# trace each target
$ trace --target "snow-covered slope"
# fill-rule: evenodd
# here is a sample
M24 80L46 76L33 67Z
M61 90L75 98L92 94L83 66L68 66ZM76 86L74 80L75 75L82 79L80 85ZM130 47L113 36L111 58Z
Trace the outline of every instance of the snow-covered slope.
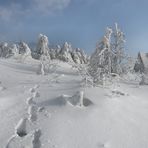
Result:
M36 73L39 65L39 61L31 59L25 63L19 63L12 59L0 59L0 118L1 116L0 125L0 147L13 148L61 148L148 148L148 119L147 112L148 114L147 86L137 86L137 84L124 83L120 83L108 88L83 88L81 84L81 78L73 68L66 63L56 61L52 61L56 66L51 67L49 75L37 75Z

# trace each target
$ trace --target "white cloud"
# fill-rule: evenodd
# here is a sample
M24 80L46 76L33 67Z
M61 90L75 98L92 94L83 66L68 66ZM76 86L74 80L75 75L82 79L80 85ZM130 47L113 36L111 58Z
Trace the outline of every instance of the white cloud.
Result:
M11 3L4 6L1 5L0 8L0 18L6 21L8 21L14 19L19 18L19 16L27 16L39 14L50 15L55 14L60 11L62 11L64 9L69 6L69 5L72 0L34 0L30 1L32 2L28 1L28 5L24 7L22 3L20 1L16 3Z

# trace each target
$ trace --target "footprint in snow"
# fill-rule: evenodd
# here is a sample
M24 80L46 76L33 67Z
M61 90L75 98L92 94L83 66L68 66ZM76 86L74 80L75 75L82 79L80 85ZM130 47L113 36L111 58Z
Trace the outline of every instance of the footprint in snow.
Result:
M45 109L45 107L39 107L38 110L38 112L43 112Z
M23 137L27 135L27 123L28 119L26 118L21 118L17 125L16 124L15 130L15 134L19 136L19 137Z
M107 143L99 143L98 146L98 148L110 148L109 144Z
M0 86L0 91L2 91L6 89L6 87Z
M37 83L35 86L29 89L29 92L33 93L37 90L36 89L40 87Z
M36 84L34 87L34 89L36 89L40 87L40 85Z
M32 123L33 122L37 120L37 115L38 107L36 105L32 105L28 107L28 111L29 119Z
M35 104L34 105L37 103L33 100L34 98L34 97L29 97L28 99L27 97L26 104L31 105Z
M40 97L40 93L38 92L33 92L32 96L35 98Z
M29 133L24 137L20 137L16 135L13 135L9 140L5 147L6 148L41 148L41 143L40 139L41 135L41 130L37 129L34 131L32 131Z
M31 88L30 87L29 92L34 93L36 91L35 88Z
M31 137L32 139L32 134L30 134L26 135L26 136L22 138L23 137L19 137L15 135L12 136L9 140L5 147L6 148L32 148L32 141Z
M35 106L36 102L32 99L39 97L40 97L40 93L39 92L35 92L31 94L33 95L29 97L26 99L26 104L30 105L34 104Z
M38 130L35 130L33 134L32 145L33 148L41 148L41 143L40 138L42 134L40 129L36 129Z
M15 131L14 135L11 136L7 143L5 148L12 148L16 147L16 148L21 146L22 147L21 143L22 139L23 138L27 136L28 135L27 126L28 118L26 117L24 117L20 119L15 127Z

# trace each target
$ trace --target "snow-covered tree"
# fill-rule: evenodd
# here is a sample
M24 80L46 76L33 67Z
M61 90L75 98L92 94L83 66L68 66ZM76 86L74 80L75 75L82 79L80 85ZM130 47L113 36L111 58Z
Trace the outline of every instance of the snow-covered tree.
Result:
M9 56L10 52L10 50L8 46L8 43L4 42L0 44L0 57L8 58L7 57Z
M125 53L125 37L124 33L119 29L121 28L119 28L117 23L115 23L115 29L113 31L113 37L112 50L114 53L114 55L112 61L112 72L119 74L122 73L123 60L124 60L126 56Z
M90 59L89 70L90 75L93 77L94 81L94 83L103 82L106 77L110 77L111 78L112 73L119 74L121 74L123 71L123 66L125 62L125 49L124 44L125 42L124 33L119 29L117 24L115 24L115 29L108 28L106 29L106 33L103 38L101 42L98 43L95 51L92 55Z
M20 57L19 61L20 59L20 62L24 62L27 57L31 57L32 58L31 54L31 50L28 45L24 42L20 42L18 45L19 59Z
M86 53L85 53L83 49L81 49L77 48L77 51L80 52L80 56L81 54L80 59L82 59L82 62L80 62L85 64L88 63L88 57Z
M56 48L56 53L58 54L61 50L61 46L59 45L57 45Z
M92 77L88 71L88 64L77 64L75 62L73 67L77 70L79 75L81 76L82 80L81 86L83 87L87 87L94 86L94 83Z
M71 54L73 61L77 64L85 64L89 61L88 60L87 58L88 58L84 51L82 49L78 48L77 48L71 52Z
M52 49L49 50L49 53L51 60L54 59L58 58L57 57L57 50L52 48Z
M73 60L76 64L80 64L81 63L80 59L80 55L79 52L75 51L74 50L71 54Z
M148 76L146 74L142 73L141 76L141 80L139 84L140 85L148 85Z
M72 48L71 44L68 44L66 41L63 45L63 46L59 52L58 56L58 60L59 59L66 62L72 62L73 61L71 56Z
M99 44L97 44L95 52L93 53L90 59L89 70L90 75L93 77L94 84L95 83L101 82L104 76L104 74L110 74L111 72L111 61L112 57L111 42L112 29L108 28L106 29L106 33L102 40Z
M1 43L0 46L0 57L4 57L7 58L12 56L17 57L19 55L20 58L24 60L27 56L31 56L31 51L29 47L26 43L22 42L21 41L18 45L14 44L9 44L5 42L3 43Z
M18 56L19 52L19 50L16 44L12 44L10 47L12 55L14 56Z
M48 37L42 34L40 34L38 40L37 44L36 51L39 56L44 55L45 56L49 56L49 50L48 43L49 45L48 38Z
M19 45L19 54L26 55L30 56L31 54L31 50L28 45L24 42L20 42Z
M40 34L39 37L37 45L36 51L40 60L39 71L36 73L39 73L43 75L45 74L45 69L47 64L48 65L50 62L51 57L50 59L50 57L48 44L49 42L48 41L48 37L44 35Z
M29 56L30 58L31 56L31 51L29 47L25 42L21 42L18 44L10 44L9 42L9 44L5 42L1 43L0 44L0 57L9 58L7 57L12 57L12 56L16 58L20 58L21 62L22 60L26 60L24 59Z
M134 68L136 61L136 59L128 55L127 55L125 59L124 58L125 61L121 66L123 74L131 73L135 73Z

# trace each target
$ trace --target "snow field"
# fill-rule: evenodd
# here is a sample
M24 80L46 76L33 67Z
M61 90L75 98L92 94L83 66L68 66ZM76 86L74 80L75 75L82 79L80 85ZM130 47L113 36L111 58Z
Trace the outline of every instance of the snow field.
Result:
M55 71L48 75L37 75L36 72L39 63L37 61L33 61L25 63L18 63L14 60L10 59L11 60L0 60L0 67L1 71L0 80L1 82L0 86L6 87L6 89L0 92L0 115L2 119L0 122L1 127L0 130L0 139L1 147L12 148L19 148L23 147L36 148L90 148L148 148L148 143L147 139L148 135L148 119L147 115L148 109L147 90L147 86L141 86L128 82L119 83L115 86L106 88L101 87L95 88L83 88L81 84L82 82L80 77L75 70L72 70L71 66L66 63L57 62L58 67ZM40 95L34 95L38 93Z

